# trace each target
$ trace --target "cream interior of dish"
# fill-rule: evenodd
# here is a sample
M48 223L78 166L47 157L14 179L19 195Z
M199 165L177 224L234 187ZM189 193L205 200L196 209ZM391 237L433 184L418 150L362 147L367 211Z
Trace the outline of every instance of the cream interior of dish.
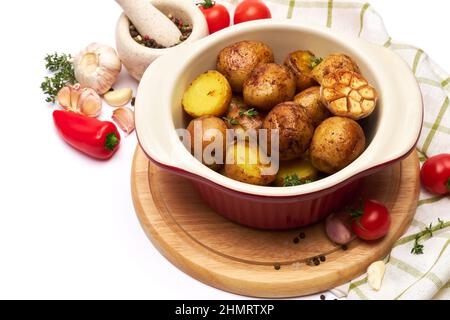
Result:
M217 42L206 51L199 52L191 59L188 62L184 69L184 73L180 76L174 90L171 103L172 109L173 122L175 128L185 128L189 123L189 117L184 113L181 102L184 93L194 79L200 74L208 70L216 70L217 56L222 49L227 46L236 42L244 40L255 40L263 42L270 46L274 53L276 63L282 64L289 53L298 50L311 50L316 56L325 57L332 53L343 53L348 55L357 63L365 77L377 90L380 86L373 75L371 68L357 52L352 49L350 44L342 44L325 35L321 36L304 31L280 29L275 28L264 33L258 32L249 32L245 36L239 35L230 35L224 41ZM381 91L377 107L373 114L369 117L358 122L363 127L366 137L366 148L369 146L373 139L378 126L381 112L383 112L383 96Z

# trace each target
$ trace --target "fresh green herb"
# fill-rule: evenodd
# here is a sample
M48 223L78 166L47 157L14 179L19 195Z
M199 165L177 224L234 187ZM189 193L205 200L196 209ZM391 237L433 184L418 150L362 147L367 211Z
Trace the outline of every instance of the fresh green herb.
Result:
M433 237L433 226L431 222L429 226L429 227L426 228L425 231L426 234L429 234L430 238Z
M308 184L313 182L312 180L302 179L299 178L297 174L294 174L290 176L286 176L284 179L284 185L282 186L287 187L296 186Z
M439 218L438 217L438 221L440 230L444 229L445 227L445 222Z
M447 186L447 189L450 190L450 176L447 181L447 185L446 183Z
M70 54L61 54L56 53L52 54L48 54L45 58L46 64L46 69L54 75L50 76L46 76L44 81L41 85L42 92L47 95L46 102L53 103L55 102L58 93L65 85L70 84L74 84L76 80L75 77L74 70L72 62L72 58Z
M438 219L438 224L434 227L432 223L422 231L420 232L416 235L414 245L411 251L412 254L418 255L423 254L424 246L419 242L433 237L434 235L433 233L442 229L446 228L448 223L445 222L439 218Z
M415 255L419 255L423 254L424 245L423 245L419 243L420 239L420 237L418 234L415 239L414 245L411 251L411 253Z
M239 121L234 118L224 117L223 116L223 120L227 122L231 125L239 125Z
M319 65L323 60L323 58L317 57L312 57L311 60L311 68L313 69Z
M258 111L253 108L252 108L248 110L240 110L239 112L239 116L244 117L242 116L252 117L257 116L259 114Z

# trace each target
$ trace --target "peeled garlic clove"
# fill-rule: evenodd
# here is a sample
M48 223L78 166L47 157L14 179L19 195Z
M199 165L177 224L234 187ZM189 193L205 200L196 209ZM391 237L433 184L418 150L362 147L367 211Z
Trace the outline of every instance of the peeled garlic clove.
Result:
M120 107L126 105L132 98L133 93L132 89L128 88L124 88L116 90L106 93L104 96L105 101L111 106L116 107Z
M71 108L71 89L69 86L65 86L58 92L57 96L57 100L60 106L61 106L65 109L67 109Z
M368 278L368 283L371 288L376 291L380 291L382 283L384 276L386 268L386 264L382 261L378 261L372 264L371 264L367 270Z
M117 125L125 132L129 134L134 131L135 127L134 113L131 109L126 107L116 109L113 113L113 114L112 118Z
M75 76L78 82L84 87L88 87L94 89L99 95L106 93L110 89L117 79L119 73L120 73L122 65L120 60L115 50L109 46L93 43L79 53L77 57L74 60L74 66Z
M90 88L84 88L79 98L78 103L78 111L83 114L89 117L97 117L100 115L102 107L102 101L100 97L96 92L96 91Z

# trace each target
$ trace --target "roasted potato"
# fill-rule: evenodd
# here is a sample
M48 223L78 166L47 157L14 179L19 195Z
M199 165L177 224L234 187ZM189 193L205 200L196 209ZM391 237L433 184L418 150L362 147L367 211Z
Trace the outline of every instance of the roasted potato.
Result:
M326 119L332 116L332 114L322 102L321 97L321 87L315 86L310 88L303 91L294 97L294 102L298 104L305 109L307 113L311 119L313 126L316 127L322 123Z
M363 76L357 73L342 70L325 76L323 80L322 91L322 101L326 106L334 115L346 117L357 120L370 116L376 107L378 96L377 91L368 82Z
M316 130L310 148L311 163L319 170L328 174L332 174L346 167L360 156L365 149L365 135L363 130L357 122L351 119L342 117L332 117L325 120Z
M253 108L249 108L240 98L233 98L229 109L227 114L225 118L225 122L229 129L233 129L237 131L242 131L239 133L243 134L250 130L255 130L256 135L261 128L264 120L264 116L259 112Z
M282 187L299 185L314 181L318 178L318 170L313 166L309 160L305 159L299 159L295 160L287 161L280 163L280 167L275 182L275 186Z
M271 130L279 130L279 160L290 160L298 158L305 154L310 145L310 143L314 133L314 128L309 117L304 108L293 102L285 102L276 106L266 117L263 124L263 128L268 130L268 140L271 144Z
M322 84L323 78L329 74L333 73L337 71L342 70L350 71L360 73L359 67L357 65L349 56L340 53L336 53L328 56L319 64L314 68L311 74L314 79L320 84Z
M187 129L191 138L191 152L195 157L201 151L202 163L209 167L211 170L217 171L221 169L225 161L226 147L227 127L222 119L211 116L205 116L198 118L191 121ZM197 139L201 139L201 150L196 150L195 149ZM206 149L206 155L210 154L214 159L204 159L204 153ZM209 150L209 149L214 149L214 147L221 148L217 150Z
M208 115L220 117L225 114L231 101L232 93L230 85L225 77L217 71L211 70L204 73L194 80L185 93L182 102L184 109L191 117L196 118Z
M225 176L238 181L255 185L265 186L270 184L276 179L276 173L271 168L270 164L261 164L261 156L259 148L247 143L237 143L227 148L227 159L224 170Z
M296 85L294 76L287 67L272 63L270 64L264 64L255 68L244 83L243 95L245 103L262 111L270 111L273 107L282 102L291 101L295 95Z
M317 83L312 77L311 73L313 69L313 64L316 58L312 52L308 51L303 51L301 50L290 53L286 59L284 64L289 68L294 75L296 80L297 88L297 92L303 91L317 84Z
M217 63L217 70L223 74L228 80L234 92L241 93L243 89L243 84L253 70L255 68L260 64L274 62L274 56L271 48L262 42L254 41L241 41L229 46L225 48L219 53Z

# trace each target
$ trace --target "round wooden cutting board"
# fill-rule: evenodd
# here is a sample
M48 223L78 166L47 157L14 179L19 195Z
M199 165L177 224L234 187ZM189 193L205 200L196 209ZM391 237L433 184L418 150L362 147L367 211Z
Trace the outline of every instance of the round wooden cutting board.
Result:
M345 283L364 273L370 264L385 257L389 252L396 241L406 230L412 220L415 213L419 192L419 161L415 151L406 160L365 179L361 189L361 197L379 200L386 204L391 211L392 223L390 233L381 241L370 243L354 240L348 246L343 248L335 245L329 241L324 231L323 222L313 226L296 230L279 232L255 230L235 224L218 215L205 205L188 180L162 170L150 163L139 147L135 155L132 172L132 194L138 217L147 235L164 256L180 269L195 278L211 286L234 293L248 296L269 298L296 297L325 291ZM316 267L314 258L323 256L327 260Z

